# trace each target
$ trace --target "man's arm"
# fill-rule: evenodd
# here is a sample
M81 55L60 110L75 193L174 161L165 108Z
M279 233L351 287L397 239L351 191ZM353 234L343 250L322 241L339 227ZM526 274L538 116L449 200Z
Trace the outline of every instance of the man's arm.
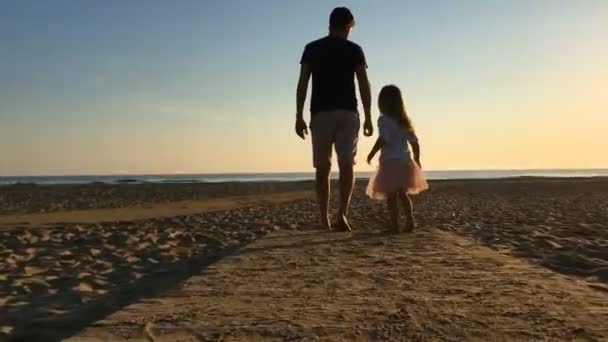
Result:
M304 139L306 134L308 134L308 130L303 116L303 112L305 101L306 101L308 85L311 74L311 69L310 65L306 63L301 64L299 79L296 92L296 125L295 129L297 135Z
M307 94L309 80L311 75L311 69L309 64L303 63L305 64L301 64L300 72L296 95L297 95L297 108L296 112L297 114L297 118L303 118L303 111L306 98Z
M356 74L359 87L360 94L365 116L364 129L364 135L369 136L373 135L373 126L371 120L371 93L370 84L368 78L365 64L360 64L356 69Z
M356 72L362 104L364 109L365 119L371 119L371 94L370 85L367 74L366 66L362 64L357 67Z

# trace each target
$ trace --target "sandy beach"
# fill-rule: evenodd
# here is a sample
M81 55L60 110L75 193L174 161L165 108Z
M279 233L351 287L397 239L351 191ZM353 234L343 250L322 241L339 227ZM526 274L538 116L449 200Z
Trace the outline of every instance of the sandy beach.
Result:
M419 227L414 234L395 235L388 233L384 203L370 201L363 195L364 183L358 184L352 207L353 233L331 233L318 229L312 183L190 184L145 184L57 186L18 185L0 187L0 298L0 340L31 341L63 340L78 341L292 340L305 341L323 340L504 341L555 340L608 341L608 231L608 179L549 179L523 178L507 180L434 181L430 191L416 198L415 205Z
M276 193L281 192L312 189L312 182L259 182L241 183L226 183L160 184L155 183L141 184L125 184L45 185L21 184L0 186L0 214L60 212L88 209L135 207L157 203L172 203L180 201L200 200L230 196L249 195L270 192Z

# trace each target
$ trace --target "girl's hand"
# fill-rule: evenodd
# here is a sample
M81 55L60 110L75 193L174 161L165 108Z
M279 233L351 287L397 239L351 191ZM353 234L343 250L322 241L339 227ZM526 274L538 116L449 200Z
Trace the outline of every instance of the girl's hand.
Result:
M416 159L415 161L416 163L419 167L420 168L422 168L421 163L419 159Z
M373 155L371 154L369 154L367 158L367 162L370 166L373 159Z

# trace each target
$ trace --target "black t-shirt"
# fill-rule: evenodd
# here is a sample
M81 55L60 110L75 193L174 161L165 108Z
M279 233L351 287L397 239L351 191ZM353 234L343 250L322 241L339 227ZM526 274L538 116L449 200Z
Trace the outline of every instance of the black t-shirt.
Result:
M306 45L300 63L310 65L312 70L311 116L321 111L340 109L357 111L357 100L355 92L355 69L361 65L366 65L364 54L360 46L348 40L330 36L314 41Z

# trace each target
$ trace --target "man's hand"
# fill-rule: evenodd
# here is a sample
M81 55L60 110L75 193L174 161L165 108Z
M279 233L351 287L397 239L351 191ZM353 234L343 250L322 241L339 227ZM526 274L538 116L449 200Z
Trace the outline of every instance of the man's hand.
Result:
M302 139L304 140L306 135L308 135L308 128L306 123L304 119L302 118L298 118L296 119L295 130L296 134Z
M373 130L373 125L371 119L367 118L366 118L364 122L363 129L364 136L369 137L371 137L373 134L374 128Z

